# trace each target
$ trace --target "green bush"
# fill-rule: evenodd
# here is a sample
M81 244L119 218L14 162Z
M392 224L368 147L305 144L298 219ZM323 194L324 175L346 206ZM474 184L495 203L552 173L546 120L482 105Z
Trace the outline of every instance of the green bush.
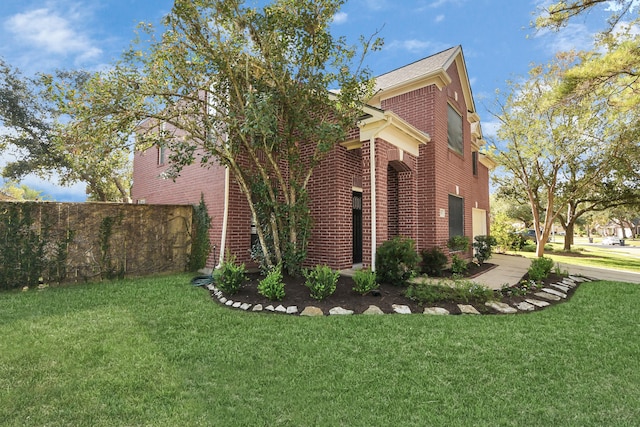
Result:
M230 295L235 294L246 279L246 269L244 264L236 264L235 260L235 256L227 256L227 260L224 261L220 269L214 271L213 276L214 278L214 282L218 288Z
M459 303L467 303L472 302L481 304L495 297L494 292L490 289L484 286L469 280L455 280L452 286L449 281L444 281L436 283L423 282L410 285L405 294L410 299L422 305L446 302Z
M257 289L259 294L260 294L271 300L280 300L284 298L285 294L285 286L283 282L282 271L281 265L279 264L270 271L263 280L260 280Z
M464 252L468 250L470 243L469 237L465 236L451 236L447 242L447 247L452 251L459 251Z
M482 264L492 256L493 247L497 245L497 240L493 236L479 235L474 238L473 247L475 251L475 256L479 264L483 265Z
M363 295L375 289L379 286L376 280L376 273L368 269L363 269L355 272L353 278L355 285L353 288L354 291Z
M334 271L329 267L324 265L322 266L317 266L313 269L304 271L304 275L306 279L305 284L310 290L311 297L318 300L321 300L331 295L335 292L336 287L340 272Z
M456 275L462 275L466 272L467 268L467 262L463 259L454 254L452 258L452 262L451 269L452 273Z
M395 237L394 239L384 242L378 249L376 255L376 275L378 283L388 283L394 285L405 285L407 281L415 274L420 258L416 251L415 244L413 240L407 238Z
M529 268L528 271L529 278L537 282L542 280L548 277L554 266L554 261L550 258L542 257L538 257L540 258L533 259Z
M442 273L445 268L448 261L447 257L442 250L438 247L434 247L430 249L425 249L421 251L421 273L426 274L430 276L442 276Z
M188 261L188 271L195 271L205 267L208 256L211 250L211 244L208 232L211 226L211 218L208 214L208 210L204 200L203 194L201 192L201 199L199 205L194 206L192 225L192 239L191 252Z

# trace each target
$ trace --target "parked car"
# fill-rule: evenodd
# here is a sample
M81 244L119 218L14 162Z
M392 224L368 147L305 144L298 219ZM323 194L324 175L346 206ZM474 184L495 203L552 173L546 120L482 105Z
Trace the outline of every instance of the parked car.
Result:
M603 238L602 243L604 245L622 245L621 239L615 236L607 236Z

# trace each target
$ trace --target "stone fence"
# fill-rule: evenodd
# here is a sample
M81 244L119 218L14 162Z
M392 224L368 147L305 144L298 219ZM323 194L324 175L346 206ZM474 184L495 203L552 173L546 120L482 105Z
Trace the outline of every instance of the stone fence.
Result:
M49 283L75 282L136 276L166 272L185 271L191 248L191 235L193 207L181 205L141 205L106 203L7 202L0 202L0 288L13 288L40 282Z

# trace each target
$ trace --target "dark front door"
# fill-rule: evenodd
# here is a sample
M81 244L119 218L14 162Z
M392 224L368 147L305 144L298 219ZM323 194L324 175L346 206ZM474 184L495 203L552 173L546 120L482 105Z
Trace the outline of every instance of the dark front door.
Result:
M362 243L362 193L358 192L353 192L352 202L353 206L353 264L362 263L362 252L363 254Z

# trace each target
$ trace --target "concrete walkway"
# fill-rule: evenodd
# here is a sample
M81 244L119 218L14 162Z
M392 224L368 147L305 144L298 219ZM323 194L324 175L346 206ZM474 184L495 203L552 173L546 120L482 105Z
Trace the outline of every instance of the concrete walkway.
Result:
M495 268L474 278L475 282L480 283L492 289L499 289L506 284L513 285L518 283L527 271L531 263L531 259L515 255L493 254L488 262L497 265ZM572 265L559 263L560 271L567 271L572 275L580 275L594 279L634 283L640 283L640 273L636 273L618 270L601 268Z

